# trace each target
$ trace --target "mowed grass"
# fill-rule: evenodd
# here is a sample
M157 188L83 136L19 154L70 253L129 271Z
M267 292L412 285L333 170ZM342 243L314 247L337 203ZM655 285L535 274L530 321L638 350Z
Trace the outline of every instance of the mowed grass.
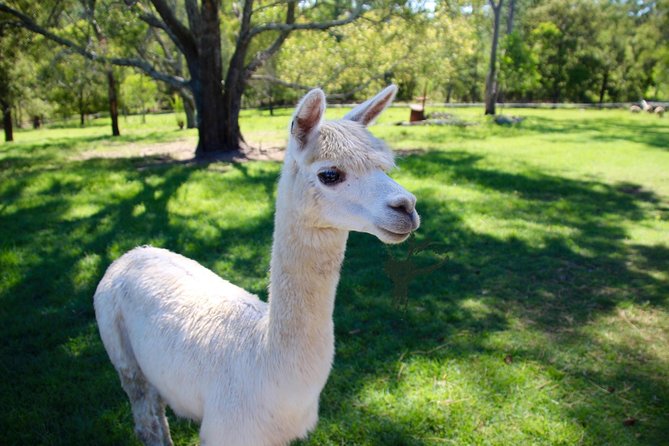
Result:
M371 129L400 153L394 177L416 195L423 222L415 237L402 246L387 247L368 234L351 234L335 309L336 355L333 371L321 397L321 418L315 433L297 445L666 445L669 417L669 120L621 111L544 110L505 110L527 119L516 127L500 127L485 121L477 109L448 110L477 125L466 127L404 127L391 125L409 116L407 108L393 108ZM193 147L195 131L177 131L173 116L149 116L145 126L135 116L122 123L123 137L111 140L106 120L80 130L77 126L16 132L16 142L0 147L0 445L136 445L129 405L99 339L92 306L94 288L111 261L135 245L150 244L183 253L265 299L278 163L199 164L165 163L163 157L106 157L111 152L142 153L143 147L176 141ZM278 110L273 118L266 112L244 111L241 124L247 139L265 147L284 141L291 110ZM197 444L197 424L171 417L172 436L177 444ZM327 116L339 117L347 110L332 108Z

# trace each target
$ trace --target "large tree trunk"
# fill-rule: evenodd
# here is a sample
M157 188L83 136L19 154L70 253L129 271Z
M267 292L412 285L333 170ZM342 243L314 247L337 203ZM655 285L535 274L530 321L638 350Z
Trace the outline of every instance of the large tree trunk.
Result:
M196 157L203 158L208 156L215 152L237 150L239 141L227 138L224 129L226 121L225 110L223 106L223 95L219 11L219 2L215 0L202 0L200 18L201 27L197 41L198 50L197 61L197 76L193 75L193 58L189 61L189 69L191 69L193 91L199 120L198 124L199 142L196 151Z
M112 130L112 136L120 136L120 133L118 121L118 101L117 96L116 81L114 76L112 67L107 67L108 93L108 97L111 120Z
M239 116L241 108L241 102L244 89L244 81L242 77L243 66L235 67L232 61L226 79L226 88L223 97L223 105L224 109L222 115L224 137L227 143L235 150L240 149L240 144L244 142L239 125Z
M0 105L2 109L3 117L3 125L5 138L5 142L13 142L13 132L12 111L11 106L8 102L2 101Z
M489 71L486 78L485 95L485 115L494 115L495 111L497 95L496 60L497 58L497 50L499 35L499 30L501 11L503 0L499 0L499 2L496 6L493 0L488 0L491 6L494 14L493 38L491 47Z
M250 16L253 4L252 0L247 0L244 6L241 22L241 28L235 49L228 66L225 82L225 89L223 95L223 112L222 117L224 137L227 143L237 150L244 141L239 126L239 116L241 108L241 102L244 89L247 78L246 73L245 61L250 41L248 36L250 20Z

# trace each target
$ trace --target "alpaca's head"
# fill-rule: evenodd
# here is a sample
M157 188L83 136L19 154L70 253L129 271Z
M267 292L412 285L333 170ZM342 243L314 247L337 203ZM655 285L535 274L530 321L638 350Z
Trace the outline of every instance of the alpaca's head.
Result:
M420 220L415 208L416 198L386 174L395 166L393 154L383 142L373 136L366 128L393 100L397 89L393 84L370 100L358 106L339 121L323 121L326 102L324 93L318 89L310 91L298 104L291 124L290 137L282 179L286 184L286 193L293 204L290 209L307 225L316 228L327 228L371 233L386 243L397 243L406 239L419 225Z

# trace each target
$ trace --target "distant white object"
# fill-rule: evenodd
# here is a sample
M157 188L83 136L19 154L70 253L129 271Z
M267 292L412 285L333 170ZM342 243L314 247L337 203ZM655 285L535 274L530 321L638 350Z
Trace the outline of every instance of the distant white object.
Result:
M496 115L494 118L494 122L499 125L510 125L517 124L521 122L525 119L524 117L510 116L511 117L504 115Z
M95 293L94 302L101 338L132 405L136 433L145 445L172 445L164 405L169 404L178 415L201 421L200 435L203 446L247 446L280 445L307 434L317 424L319 395L329 375L334 354L334 330L332 318L335 295L349 231L368 232L387 243L399 243L420 226L414 197L385 173L395 165L392 153L365 128L393 101L397 88L391 85L372 99L355 108L340 121L324 122L325 94L319 89L308 92L298 105L292 121L289 142L278 187L268 303L226 281L194 261L161 248L141 247L126 253L109 267Z

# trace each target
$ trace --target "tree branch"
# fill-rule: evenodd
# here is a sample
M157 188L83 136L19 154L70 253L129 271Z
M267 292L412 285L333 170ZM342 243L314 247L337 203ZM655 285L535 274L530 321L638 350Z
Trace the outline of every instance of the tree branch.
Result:
M170 30L170 35L177 39L175 43L186 52L197 53L197 46L193 33L178 20L174 14L174 12L164 0L151 0L151 2L165 24Z
M258 8L254 9L252 13L255 14L266 9L269 9L279 5L287 3L287 0L277 0L277 1L260 6Z
M248 80L255 71L261 66L279 50L291 32L291 30L281 31L281 33L272 44L264 50L257 53L251 62L244 68L244 79ZM296 0L291 0L287 2L286 19L285 24L292 25L295 21Z
M201 16L197 6L197 0L186 0L185 5L189 23L190 28L196 37L197 30L201 29Z
M250 36L252 37L258 34L269 31L278 31L287 32L298 30L325 30L334 27L342 26L351 23L363 15L364 11L364 4L360 3L355 10L351 11L348 16L342 19L321 22L301 23L269 23L257 26L250 30Z
M138 16L138 18L146 23L151 27L161 29L169 33L169 29L165 23L159 18L154 15L144 11L142 11ZM174 42L177 43L179 42Z
M144 10L144 8L140 6L142 12L138 14L138 18L150 26L150 27L163 30L180 50L183 52L183 48L180 41L167 25L158 17Z
M311 86L289 82L275 77L270 75L252 74L249 80L256 81L264 81L279 85L296 90L310 90L315 88L319 88L319 86Z
M21 12L8 7L5 3L0 3L0 11L13 16L19 20L22 27L28 30L41 35L48 39L68 48L74 52L90 60L102 63L108 63L119 66L133 67L141 70L154 79L167 83L176 88L184 88L188 83L185 79L159 72L155 69L147 62L143 60L131 58L122 58L116 57L108 58L89 50L66 38L59 36L37 24L34 20Z
M163 52L167 65L175 65L176 61L173 56L168 49L167 46L161 37L159 33L155 32L155 30L150 30L151 34L160 47Z
M504 0L499 0L499 2L497 4L493 1L495 0L488 0L489 4L492 8L495 14L498 14L502 6Z
M253 36L252 31L250 27L251 19L253 12L253 0L245 0L241 20L237 46L239 46L245 43L246 45L250 41Z
M151 77L156 80L164 82L173 87L181 89L187 87L189 81L179 76L175 76L160 72L151 66L148 62L137 59L123 58L111 58L107 60L113 65L138 68Z
M264 81L272 83L296 90L303 90L307 91L316 88L321 88L326 89L327 85L310 86L306 85L289 82L269 75L264 75L252 74L249 80L258 81ZM369 78L367 81L348 91L340 93L334 93L326 95L328 99L333 99L344 100L353 97L356 93L365 89L373 82L386 76L387 72Z

